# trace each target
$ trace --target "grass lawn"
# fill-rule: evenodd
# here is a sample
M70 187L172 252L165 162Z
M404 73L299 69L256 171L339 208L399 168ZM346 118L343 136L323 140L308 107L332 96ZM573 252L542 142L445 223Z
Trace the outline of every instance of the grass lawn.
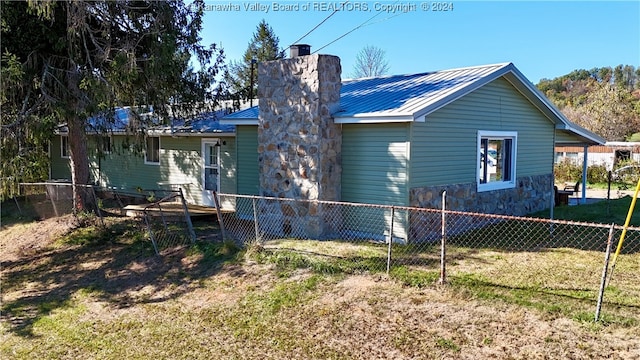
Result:
M199 240L195 246L169 250L158 257L136 221L110 217L104 230L88 221L85 228L75 228L71 217L39 221L6 221L0 231L2 294L0 334L0 358L7 359L360 359L460 359L499 358L522 359L564 358L581 359L613 358L628 359L640 357L640 287L637 275L640 271L640 252L626 252L618 262L615 279L607 290L602 322L592 322L603 253L596 249L554 245L537 251L515 251L507 246L468 246L473 236L455 239L448 251L449 284L438 286L439 246L392 246L395 262L389 276L385 275L387 247L371 243L356 243L280 240L240 249L230 242L212 242L208 234L219 230L211 219L195 223ZM566 207L578 210L576 217L591 216L587 206ZM625 208L622 204L609 204L610 208Z
M618 225L624 225L632 200L632 196L625 196L619 199L603 200L592 204L569 206L558 206L554 208L554 218L557 219L606 224L614 223ZM634 209L630 224L630 226L640 227L640 203L637 203ZM533 217L549 218L549 209L538 213L532 214Z

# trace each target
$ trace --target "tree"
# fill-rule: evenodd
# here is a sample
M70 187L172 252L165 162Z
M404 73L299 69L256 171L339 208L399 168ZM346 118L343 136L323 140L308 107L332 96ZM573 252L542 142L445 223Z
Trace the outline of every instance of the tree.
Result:
M272 28L263 20L258 25L248 46L243 56L241 61L232 61L229 67L229 71L225 75L225 80L230 91L243 99L247 99L253 97L257 94L257 63L259 62L276 60L285 58L285 51L279 47L279 39L275 34Z
M18 154L24 154L33 143L28 141L30 133L53 135L51 124L64 124L68 127L72 181L76 185L89 183L89 164L86 132L91 118L113 119L113 110L119 106L130 106L136 121L130 124L132 133L158 122L167 122L176 111L184 118L208 106L215 106L217 95L214 79L222 63L223 53L213 45L204 48L200 43L204 2L199 0L187 5L180 1L167 1L107 1L103 2L81 1L3 2L1 9L2 41L1 45L3 82L0 87L0 96L2 116L2 177L18 180L29 161L25 160L4 170L8 160L4 155L11 149L17 149ZM74 186L74 204L78 210L84 209L86 200L82 192ZM151 106L154 112L154 120L138 116L138 110L146 113ZM192 60L199 63L198 71L192 67Z
M594 68L590 70L575 70L568 74L554 79L543 79L537 86L569 119L611 141L616 140L625 140L632 134L640 130L640 93L637 89L640 83L640 74L633 65L619 65L615 67Z
M385 57L385 51L374 46L369 45L364 47L356 56L356 62L354 66L352 77L356 78L367 77L371 77L385 75L389 70L388 62Z
M623 141L640 128L640 114L636 113L633 107L633 103L628 99L629 94L619 87L607 83L597 85L599 86L588 94L585 101L581 106L575 107L566 107L563 111L568 118L577 124L596 133L610 141Z

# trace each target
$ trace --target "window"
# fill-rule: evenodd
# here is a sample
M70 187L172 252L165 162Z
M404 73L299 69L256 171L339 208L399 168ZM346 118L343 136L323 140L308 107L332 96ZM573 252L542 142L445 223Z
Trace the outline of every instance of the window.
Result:
M556 152L556 156L555 161L556 164L566 161L571 163L574 164L580 164L581 160L578 155L580 155L576 152Z
M478 191L486 191L510 188L515 187L516 144L517 136L517 132L504 132L478 131L478 175L477 179L478 187Z
M160 152L160 137L147 137L146 142L145 163L150 164L159 164L160 162L159 156Z
M218 191L219 187L220 174L220 165L219 161L220 153L220 143L219 139L203 139L202 142L203 170L203 175L204 191L203 196L208 197L207 192Z
M69 148L68 136L66 135L61 135L61 157L64 158L69 158L70 151Z
M617 165L622 162L629 162L631 158L631 151L629 150L615 150L614 153L614 165Z

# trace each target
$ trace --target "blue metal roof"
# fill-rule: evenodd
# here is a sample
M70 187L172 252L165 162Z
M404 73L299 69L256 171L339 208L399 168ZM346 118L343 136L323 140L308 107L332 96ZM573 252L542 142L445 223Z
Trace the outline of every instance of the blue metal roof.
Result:
M220 119L229 112L225 109L216 111L204 112L193 118L186 119L180 118L172 118L169 124L159 124L151 119L150 123L146 125L146 130L155 134L181 134L186 135L231 133L235 133L235 125L221 124ZM135 117L130 108L124 107L113 109L113 112L105 112L92 117L87 120L86 132L91 133L110 132L116 134L121 133L125 133L130 123ZM57 133L66 133L69 131L65 123L57 128ZM137 115L143 117L153 117L153 110L151 109L148 113Z
M149 129L156 132L171 134L183 134L214 133L235 133L235 125L226 125L220 123L219 119L227 113L224 109L219 111L203 113L194 118L188 119L173 119L171 125L158 126Z
M428 106L432 105L461 90L469 88L472 84L477 83L499 70L513 65L509 63L498 64L439 71L408 75L401 75L343 80L340 95L340 110L332 114L338 123L344 118L355 118L382 121L413 121L415 116L425 111ZM239 123L243 121L257 120L259 114L258 105L226 116L222 119L223 123Z
M226 120L257 120L259 115L259 108L257 105L240 111L235 112L225 116L222 118L223 122Z
M401 75L349 80L344 80L342 84L340 106L341 110L334 114L334 118L367 118L372 120L376 118L384 118L414 120L416 116L429 112L429 107L437 104L461 91L467 94L469 88L476 83L480 83L490 75L501 69L508 67L509 63L499 64L431 72L409 75Z
M556 124L556 129L572 134L580 143L595 144L604 143L604 139L571 122L511 63L496 64L445 70L408 75L384 76L380 77L343 80L340 95L340 109L332 114L336 123L375 123L425 121L425 116L462 97L498 78L503 77L508 81L551 121ZM255 106L226 116L221 119L223 124L258 124L259 106Z

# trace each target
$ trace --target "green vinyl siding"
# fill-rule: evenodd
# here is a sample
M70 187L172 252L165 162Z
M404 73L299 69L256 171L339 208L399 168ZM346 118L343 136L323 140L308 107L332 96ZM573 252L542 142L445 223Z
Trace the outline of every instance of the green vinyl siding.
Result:
M236 138L232 137L222 138L221 139L222 144L220 152L220 192L227 193L237 193L237 162L236 164L237 155Z
M258 147L258 143L257 126L253 125L242 125L236 126L237 150L237 193L245 195L259 195L259 178L258 155L257 151Z
M344 124L342 130L343 135L342 146L342 169L341 200L347 202L404 206L408 205L407 171L408 161L408 124ZM348 223L353 235L376 240L382 240L389 235L391 227L391 208L355 207L346 207L343 211L344 218L349 219ZM407 217L402 211L396 211L394 215L394 238L407 239L406 231Z
M343 124L342 155L342 190L341 197L343 201L391 205L405 205L408 200L407 175L408 157L408 124L402 123L398 124Z
M174 189L181 188L187 201L191 203L202 204L202 169L203 165L201 155L202 138L198 137L160 137L160 164L158 167L160 171L160 177L157 181L157 186L163 188Z
M571 144L568 146L578 146L582 147L584 145L580 143L580 141L576 136L572 134L562 130L558 130L557 132L556 130L556 141L559 145L557 146L565 146L565 144Z
M134 151L124 144L133 140L123 136L113 136L112 141L112 152L99 159L94 155L90 157L90 166L93 180L101 186L123 189L158 189L157 183L161 181L160 169L160 165L149 165L144 163L144 153ZM164 145L160 140L160 146Z
M427 116L424 123L412 123L412 134L410 187L418 187L475 182L477 169L477 130L498 131L517 131L516 177L546 174L552 173L554 124L547 118L524 97L507 81L501 78L482 87Z
M90 163L93 179L101 186L130 190L139 189L182 189L188 203L203 204L202 165L201 151L203 137L170 137L164 136L160 138L160 165L144 164L144 154L123 147L125 136L112 136L112 152L104 155L101 159L93 156ZM220 191L234 193L236 189L235 139L231 137L220 138ZM213 134L203 139L219 139Z
M61 136L55 135L50 144L50 179L60 180L64 179L71 180L71 173L69 159L61 157Z

